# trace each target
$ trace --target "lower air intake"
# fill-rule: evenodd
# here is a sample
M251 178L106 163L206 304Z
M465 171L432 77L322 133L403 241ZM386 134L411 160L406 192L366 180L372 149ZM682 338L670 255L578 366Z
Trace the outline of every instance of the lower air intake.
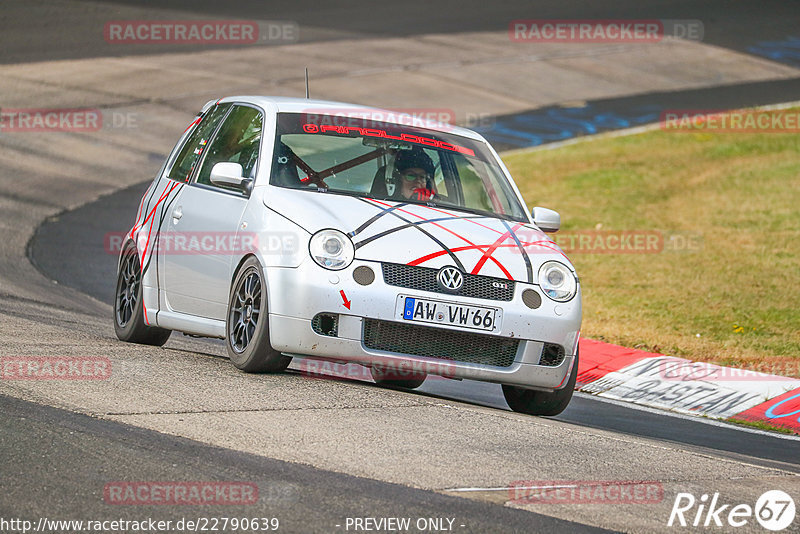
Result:
M514 361L520 341L514 339L478 334L371 319L365 319L364 324L364 345L370 349L453 361L479 364L500 367L510 367Z
M539 365L546 366L557 366L561 364L565 357L565 352L563 347L556 344L544 343Z
M312 319L311 324L312 328L316 334L333 337L337 337L338 333L338 315L332 314L318 314Z

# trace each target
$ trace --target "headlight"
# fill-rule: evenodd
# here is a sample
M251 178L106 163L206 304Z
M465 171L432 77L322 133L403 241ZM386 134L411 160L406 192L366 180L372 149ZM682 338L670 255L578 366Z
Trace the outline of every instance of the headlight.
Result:
M311 256L317 264L327 269L336 270L340 270L349 266L352 262L354 258L354 246L348 236L338 230L328 229L324 229L314 234L311 238L309 245L309 251Z
M556 261L547 261L540 267L538 275L539 285L546 296L553 300L560 302L565 302L570 300L575 296L577 289L577 283L575 277L568 267L561 263Z

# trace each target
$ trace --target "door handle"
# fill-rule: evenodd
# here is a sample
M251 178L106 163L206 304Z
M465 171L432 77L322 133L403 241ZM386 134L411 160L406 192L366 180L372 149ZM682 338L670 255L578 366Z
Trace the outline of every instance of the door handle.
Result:
M173 219L178 220L182 217L182 206L180 206L173 210L172 215Z

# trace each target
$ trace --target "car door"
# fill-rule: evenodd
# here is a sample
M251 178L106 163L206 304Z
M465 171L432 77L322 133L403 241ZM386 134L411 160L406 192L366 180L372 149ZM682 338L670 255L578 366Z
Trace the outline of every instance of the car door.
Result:
M260 110L247 105L234 105L208 141L204 145L202 139L198 141L199 163L193 170L190 184L183 188L170 209L164 240L164 288L168 305L174 311L212 319L225 320L232 271L236 263L253 243L242 229L242 216L250 194L234 187L216 185L210 181L212 167L219 162L231 162L241 164L245 178L254 179L260 150L264 117Z

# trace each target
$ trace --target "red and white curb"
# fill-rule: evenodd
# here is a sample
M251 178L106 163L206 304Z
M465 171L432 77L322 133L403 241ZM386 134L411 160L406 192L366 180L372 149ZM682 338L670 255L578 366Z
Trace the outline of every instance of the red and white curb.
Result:
M684 413L725 419L731 417L789 428L800 435L800 380L752 371L708 364L581 338L579 366L576 387L580 391L601 397Z

